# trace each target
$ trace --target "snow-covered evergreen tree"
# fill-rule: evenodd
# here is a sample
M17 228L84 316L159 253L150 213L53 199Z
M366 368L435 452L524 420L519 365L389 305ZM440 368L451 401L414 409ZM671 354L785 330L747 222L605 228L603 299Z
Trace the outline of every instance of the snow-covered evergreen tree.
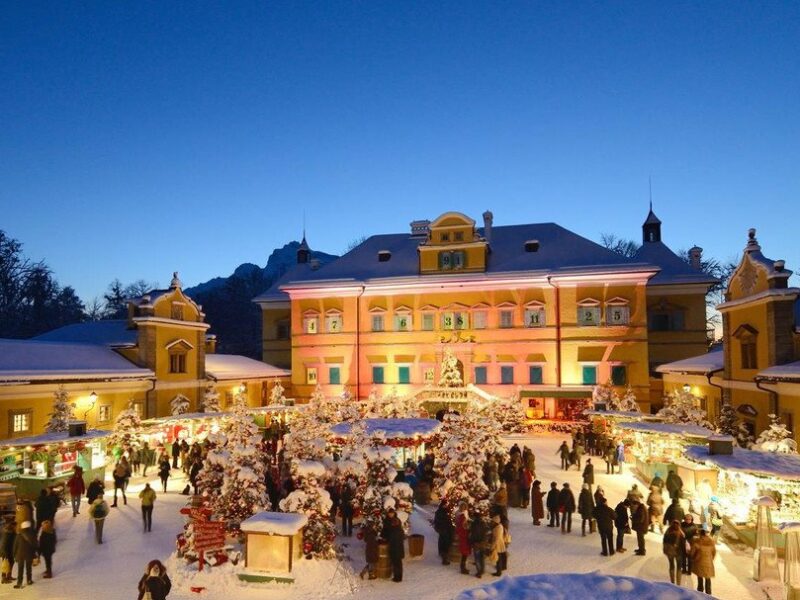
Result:
M304 514L308 517L308 521L303 530L303 551L305 555L321 558L332 558L335 554L333 545L335 538L335 526L329 519L332 502L329 494L323 487L323 480L325 476L325 468L320 462L303 460L292 460L290 469L295 488L287 497L280 501L280 509L285 512L294 512Z
M407 534L409 530L409 524L408 520L412 509L412 499L413 493L409 485L403 482L393 482L397 475L397 468L394 463L395 449L382 444L386 441L376 436L369 441L369 445L362 450L364 461L366 465L366 474L362 483L358 488L356 494L356 502L362 514L365 525L377 532L381 531L383 519L388 508L394 508Z
M324 411L319 407L319 402L324 402L324 395L316 392L312 395L304 411L300 411L294 414L289 425L289 433L284 438L284 456L287 461L294 459L301 460L313 460L320 461L325 457L327 441L330 431L330 423L321 418L320 413Z
M243 393L237 393L234 399L234 405L226 429L226 450L228 455L224 465L223 480L219 492L220 498L215 508L218 518L226 523L229 529L235 530L241 522L257 512L270 509L265 486L266 457L258 427L248 413L245 399Z
M349 388L346 385L341 394L336 399L338 406L338 422L354 422L360 418L358 403L354 400Z
M440 373L439 386L444 387L461 387L464 385L461 373L458 367L458 360L450 349L446 348L443 355Z
M225 468L229 460L229 454L226 448L227 440L223 429L216 433L210 433L207 438L208 448L201 471L198 475L197 486L204 505L208 506L214 513L218 512L218 503L222 500L218 492L221 488L223 483Z
M628 384L624 395L618 402L618 406L617 410L625 412L642 412L637 401L636 396L631 386Z
M744 423L740 422L738 426L737 432L735 437L738 445L743 448L750 448L754 442L755 439Z
M710 429L714 428L712 424L708 421L706 412L700 408L700 398L687 391L680 389L672 392L664 397L665 406L658 412L656 416L663 418L666 423L685 423L698 425Z
M498 397L496 401L486 409L492 413L494 418L499 424L502 430L507 433L518 433L527 431L526 419L522 405L517 391L509 397Z
M120 412L115 421L114 428L109 440L109 447L117 446L123 448L135 442L139 431L141 430L141 419L138 413L133 406L133 399L129 403L128 408Z
M592 400L595 405L605 403L607 411L619 411L620 400L616 392L609 382L595 385L592 391Z
M73 414L75 405L69 402L69 395L63 385L60 385L54 393L53 413L50 414L50 418L45 427L46 433L65 432L69 430L69 421L74 419Z
M170 404L171 414L174 416L185 414L189 412L190 400L185 396L181 394L177 394L171 401Z
M285 403L285 395L284 397L285 390L281 383L279 379L275 378L273 386L270 392L270 399L269 403L272 405L281 405Z
M762 432L751 447L754 450L769 452L791 454L797 454L797 445L793 438L792 434L778 416L774 414L769 414L768 417L770 421L769 427Z
M382 416L383 406L382 399L377 389L373 387L370 391L362 409L364 418L378 418Z
M739 428L738 418L734 408L728 402L724 402L721 407L716 425L716 431L721 434L734 437L738 444Z
M202 412L221 412L220 395L216 388L215 384L213 382L209 382L206 386L204 393L202 405Z

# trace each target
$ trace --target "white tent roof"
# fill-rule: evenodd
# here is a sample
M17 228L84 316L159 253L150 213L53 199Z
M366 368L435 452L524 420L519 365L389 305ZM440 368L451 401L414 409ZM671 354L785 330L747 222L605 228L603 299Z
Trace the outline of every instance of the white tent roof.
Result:
M263 362L239 355L213 354L206 354L205 362L207 375L217 381L257 379L265 379L290 376L290 371Z

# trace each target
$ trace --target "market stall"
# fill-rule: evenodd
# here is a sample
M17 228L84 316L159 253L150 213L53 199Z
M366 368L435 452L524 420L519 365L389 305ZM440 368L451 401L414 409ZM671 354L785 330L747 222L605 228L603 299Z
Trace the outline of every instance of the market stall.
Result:
M426 444L430 444L441 429L442 423L435 419L413 418L370 418L363 420L367 436L378 436L385 439L383 444L395 449L394 461L396 466L403 466L408 459L416 461L424 455L426 450ZM346 441L352 430L353 423L341 423L331 427L331 443L341 446Z
M105 478L106 456L106 438L110 432L103 430L89 430L85 434L70 436L68 432L52 433L0 441L0 481L13 484L16 488L16 493L19 498L35 499L42 489L60 487L72 475L74 467L79 466L83 471L83 478L87 485L96 476Z

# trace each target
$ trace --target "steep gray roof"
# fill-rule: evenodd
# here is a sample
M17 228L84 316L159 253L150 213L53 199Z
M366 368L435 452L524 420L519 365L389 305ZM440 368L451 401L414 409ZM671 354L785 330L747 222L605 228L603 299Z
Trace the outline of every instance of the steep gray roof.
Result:
M717 283L717 279L701 271L696 270L678 256L667 246L662 241L656 242L644 242L635 256L634 260L651 264L660 268L659 273L649 280L648 285L662 285L682 283L704 283L709 284Z
M136 345L138 332L134 329L127 329L127 320L105 320L99 321L71 324L47 332L33 338L35 340L57 342L71 342L92 344L115 347Z

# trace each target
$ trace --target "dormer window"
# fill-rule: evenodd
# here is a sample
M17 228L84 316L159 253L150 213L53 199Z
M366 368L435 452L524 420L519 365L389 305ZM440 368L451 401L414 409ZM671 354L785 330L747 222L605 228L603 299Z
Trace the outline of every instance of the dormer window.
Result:
M440 241L443 242L449 242L450 240L450 234L448 233L442 233L440 237Z
M577 322L578 326L600 326L601 312L600 302L591 298L580 301L577 308Z
M543 304L536 302L531 302L525 306L525 327L530 328L545 327L545 310Z
M177 351L171 351L169 357L170 355L170 362L169 373L186 373L186 352L179 350Z
M628 300L618 297L608 301L606 304L606 326L624 326L629 324L630 311L628 303Z
M464 236L462 231L456 231L458 232L454 232L454 240L458 242L463 241L464 237Z
M400 307L395 310L394 317L394 331L412 331L412 319L411 310L406 307Z
M329 333L340 333L342 330L343 322L343 318L341 312L337 310L329 310L326 315L326 331Z
M317 334L319 330L319 315L314 311L308 311L304 314L303 325L303 332L307 334Z
M391 252L387 250L382 250L378 252L378 261L381 262L388 262L391 258Z

